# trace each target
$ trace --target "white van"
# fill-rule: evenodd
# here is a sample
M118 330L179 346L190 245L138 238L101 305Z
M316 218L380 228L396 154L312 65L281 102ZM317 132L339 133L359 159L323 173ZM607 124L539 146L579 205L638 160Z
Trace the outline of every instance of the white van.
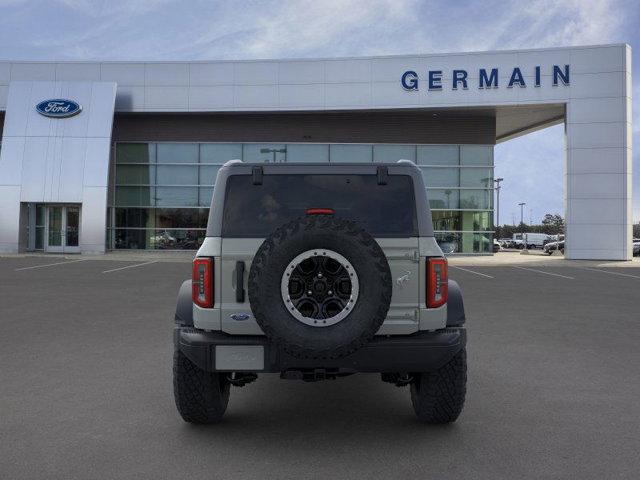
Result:
M551 241L551 235L540 233L513 233L513 240L516 245L522 245L521 249L526 245L527 248L542 248L546 242Z

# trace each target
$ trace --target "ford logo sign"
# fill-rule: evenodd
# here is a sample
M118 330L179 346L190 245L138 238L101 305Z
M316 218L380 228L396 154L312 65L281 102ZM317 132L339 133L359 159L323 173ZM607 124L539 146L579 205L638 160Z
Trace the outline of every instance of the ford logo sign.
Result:
M73 116L80 113L82 110L82 106L73 101L64 99L50 99L38 103L36 107L37 112L44 116L55 118L65 118Z
M236 313L231 315L230 314L230 318L236 321L244 321L249 319L250 317L250 315L246 313Z

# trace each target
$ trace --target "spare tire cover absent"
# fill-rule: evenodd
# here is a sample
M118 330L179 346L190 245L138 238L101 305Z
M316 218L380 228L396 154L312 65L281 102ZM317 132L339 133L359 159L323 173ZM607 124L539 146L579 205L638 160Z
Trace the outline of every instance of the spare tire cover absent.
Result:
M328 215L312 215L290 222L280 227L265 239L253 260L249 276L248 289L251 308L256 320L268 338L289 354L299 358L328 359L346 356L364 345L373 337L384 321L391 303L392 289L390 269L384 253L373 237L352 221L337 219Z

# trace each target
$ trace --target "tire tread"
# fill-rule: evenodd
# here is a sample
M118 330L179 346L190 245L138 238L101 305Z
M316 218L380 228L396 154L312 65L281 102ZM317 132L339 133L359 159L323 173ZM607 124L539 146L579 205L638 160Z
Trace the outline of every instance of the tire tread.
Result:
M227 407L229 396L229 385L224 379L223 374L207 372L199 368L177 349L174 352L173 377L175 403L181 416L186 422L198 424L206 424L217 423L222 419Z
M436 371L420 373L411 386L411 398L414 410L418 418L423 422L431 424L442 424L454 422L460 414L465 403L467 374L466 349L463 348L446 364Z

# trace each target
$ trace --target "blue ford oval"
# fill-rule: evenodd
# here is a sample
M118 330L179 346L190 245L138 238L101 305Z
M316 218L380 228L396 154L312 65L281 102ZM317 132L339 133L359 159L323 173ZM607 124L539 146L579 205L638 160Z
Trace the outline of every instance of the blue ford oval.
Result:
M40 114L48 117L59 118L64 118L74 116L82 111L82 106L79 104L73 101L65 99L49 99L41 102L37 104L36 109Z

